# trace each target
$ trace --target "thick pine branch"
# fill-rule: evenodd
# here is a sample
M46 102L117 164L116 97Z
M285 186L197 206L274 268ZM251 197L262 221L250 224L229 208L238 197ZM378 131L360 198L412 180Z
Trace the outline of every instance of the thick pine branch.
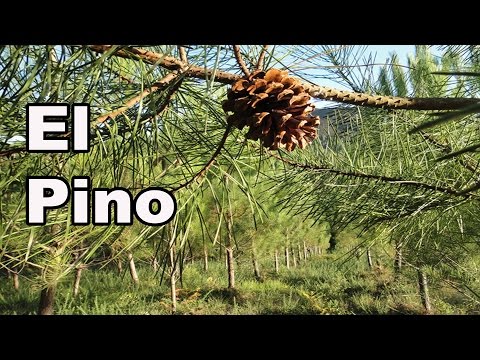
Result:
M313 97L321 99L368 107L395 109L424 110L454 110L463 108L470 105L479 103L480 99L472 98L407 98L388 96L374 95L344 90L339 90L334 88L303 83L305 90ZM165 68L172 70L176 70L187 67L187 64L174 57L168 56L150 51L131 47L124 47L116 51L113 55L125 58L138 59L152 64L156 63ZM185 72L186 77L200 78L213 77L214 81L226 84L231 84L242 77L238 75L191 65ZM109 50L112 47L108 45L92 45L88 47L93 51L103 53Z

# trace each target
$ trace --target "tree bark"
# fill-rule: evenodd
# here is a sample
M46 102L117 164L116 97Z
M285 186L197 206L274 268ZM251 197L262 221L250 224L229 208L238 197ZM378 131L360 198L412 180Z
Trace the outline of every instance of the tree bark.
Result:
M80 282L83 269L83 266L81 265L76 268L74 281L73 292L73 296L75 297L78 295L79 291Z
M297 245L298 253L298 257L299 263L303 260L305 260L304 256L303 258L303 253L301 247L301 245L299 244Z
M117 261L117 269L119 274L121 274L123 270L123 264L121 259L119 258Z
M417 271L418 279L418 284L420 297L426 314L432 314L432 309L429 294L428 284L427 277L425 273L421 267L419 267Z
M133 255L130 251L128 254L129 268L130 274L133 281L135 285L137 285L139 284L139 280L134 260Z
M227 244L226 249L227 257L228 279L228 289L235 289L235 270L233 260L233 245L234 241L233 234L233 215L230 209L227 213Z
M226 248L227 261L228 267L228 288L232 289L235 288L235 280L234 265L233 250L231 246L230 246Z
M20 287L19 280L19 276L17 271L13 271L12 274L13 286L15 290L19 290L19 285Z
M369 268L372 268L373 266L371 252L370 248L368 248L366 253L367 257L367 261Z
M289 249L287 245L285 248L285 260L287 269L290 269L289 252Z
M258 281L262 281L262 278L260 269L258 261L256 256L254 252L252 254L252 260L254 271L254 275L256 280Z
M47 287L42 290L40 296L40 300L38 312L38 315L53 315L54 313L54 306L56 289L56 285L52 285Z
M279 266L278 251L279 250L275 249L274 257L275 271L278 275L279 271Z
M172 310L172 314L176 313L177 307L176 286L176 273L177 271L175 257L175 246L172 242L172 244L170 244L169 254L171 271L170 276L170 288L171 292Z
M402 246L402 244L401 243L397 243L395 247L394 269L395 273L395 274L399 274L401 272L403 263Z
M40 298L38 310L38 315L54 315L54 308L57 285L56 280L54 283L48 284L48 287L43 288L40 294ZM53 257L61 255L60 250L57 243L55 245L49 248L49 255ZM62 229L59 224L54 224L50 227L49 231L52 236L54 236L59 233ZM48 265L43 269L44 273L48 273Z
M336 231L332 230L330 232L329 247L326 251L331 253L331 252L335 251L337 242L336 237Z
M295 250L296 249L292 248L292 253L293 267L297 267L297 261L296 257Z
M306 244L306 243L307 242L303 241L303 245L304 257L304 261L306 261L308 257L308 250Z
M152 259L152 266L155 273L157 272L159 266L159 262L158 261L157 256L154 255Z
M204 262L203 263L205 272L206 271L208 271L208 249L205 245L203 249L203 253L204 257L203 255Z

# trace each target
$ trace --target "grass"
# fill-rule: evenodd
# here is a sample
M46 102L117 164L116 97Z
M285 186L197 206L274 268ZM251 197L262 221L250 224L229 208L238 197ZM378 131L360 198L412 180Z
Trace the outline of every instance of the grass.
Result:
M205 272L199 262L186 266L183 276L183 284L178 283L177 314L405 314L422 314L423 310L417 292L413 274L402 275L399 279L395 279L391 270L378 267L369 270L362 261L352 260L344 267L327 255L310 259L306 264L290 269L283 268L276 274L265 266L263 283L256 281L252 270L245 264L237 270L236 277L237 287L234 292L227 289L225 262L210 262L209 270ZM169 283L159 284L160 274L154 274L152 267L139 265L140 285L134 286L127 271L121 274L114 269L92 269L83 272L79 297L74 298L71 293L72 277L68 278L59 285L56 301L56 314L171 314L171 305ZM38 300L38 290L32 288L22 278L20 291L15 291L5 276L0 281L0 314L35 314ZM479 313L479 306L468 302L450 289L432 286L431 293L435 312L443 314Z

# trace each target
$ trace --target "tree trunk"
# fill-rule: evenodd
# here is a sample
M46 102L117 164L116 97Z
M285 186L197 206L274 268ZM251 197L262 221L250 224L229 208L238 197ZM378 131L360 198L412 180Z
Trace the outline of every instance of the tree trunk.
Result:
M128 254L129 268L130 274L133 281L135 285L137 285L139 284L139 280L134 260L133 255L130 251Z
M417 271L418 277L418 281L419 293L421 298L422 304L425 310L426 314L430 314L432 313L432 309L429 295L429 291L428 286L427 277L422 268L419 267Z
M121 259L119 258L118 257L117 264L118 273L121 274L123 270L123 264Z
M227 213L227 219L226 223L227 231L227 239L226 248L228 275L228 289L234 289L235 287L234 260L233 253L233 245L234 241L233 234L233 215L230 208Z
M235 282L234 265L233 250L230 246L226 248L227 261L228 273L228 288L232 288L231 289L235 288Z
M337 235L336 231L332 230L330 230L329 249L328 247L327 252L331 252L335 251L337 243L336 235Z
M305 263L308 257L308 252L307 248L306 243L307 242L303 241L303 244L304 258Z
M301 246L299 243L297 247L298 251L298 257L299 263L303 260L305 260L304 256L303 258L303 253L301 247Z
M373 264L372 261L371 252L370 248L368 248L366 253L367 257L367 261L369 268L372 268Z
M19 290L19 276L17 271L14 271L12 272L13 286L15 290Z
M77 296L79 292L79 288L81 277L81 275L83 270L83 266L81 265L76 268L74 281L73 292L73 296L75 297Z
M41 291L39 307L38 311L38 315L53 315L54 313L54 305L56 289L56 285L52 285L45 288Z
M158 261L157 256L154 255L152 259L152 266L155 273L157 272L159 266L159 262Z
M258 281L262 281L262 278L260 269L258 261L255 255L255 253L253 253L252 256L252 260L254 271L254 275L256 280Z
M55 298L57 287L57 282L48 285L47 287L43 288L40 294L40 298L38 310L38 315L54 315L54 308ZM61 249L58 244L55 245L49 248L49 255L53 257L61 255ZM54 224L50 227L49 231L53 238L57 234L62 230L61 226L58 224ZM48 264L43 270L46 275L49 269Z
M279 271L279 264L278 253L277 249L275 249L274 258L275 267L275 271L278 275Z
M285 260L287 269L291 268L290 267L289 254L289 249L287 245L285 248Z
M204 258L203 266L204 264L204 270L207 271L208 271L208 250L206 246L204 246L203 251L203 256L204 254L203 260Z
M176 287L176 272L175 249L175 245L172 243L170 246L169 254L171 271L170 276L170 288L171 292L172 310L172 314L176 313L177 308Z
M397 243L395 247L395 251L394 268L395 273L398 274L401 272L403 263L402 246L402 244L401 243Z
M297 267L297 261L296 257L295 250L296 249L292 248L292 253L293 267Z

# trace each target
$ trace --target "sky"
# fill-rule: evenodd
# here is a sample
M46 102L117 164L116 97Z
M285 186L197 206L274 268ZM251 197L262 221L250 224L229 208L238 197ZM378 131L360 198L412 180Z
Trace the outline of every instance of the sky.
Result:
M400 64L407 65L408 55L414 55L415 51L415 45L369 45L365 55L369 52L376 53L375 62L377 64L381 64L386 62L388 58L390 58L392 53L395 52L398 56ZM339 89L348 89L347 87L330 80L326 79L321 81L321 83L317 80L318 85L333 87ZM314 102L316 107L319 108L328 107L338 103L323 100L319 100ZM379 71L380 67L379 65L376 70ZM435 54L437 52L431 51Z

